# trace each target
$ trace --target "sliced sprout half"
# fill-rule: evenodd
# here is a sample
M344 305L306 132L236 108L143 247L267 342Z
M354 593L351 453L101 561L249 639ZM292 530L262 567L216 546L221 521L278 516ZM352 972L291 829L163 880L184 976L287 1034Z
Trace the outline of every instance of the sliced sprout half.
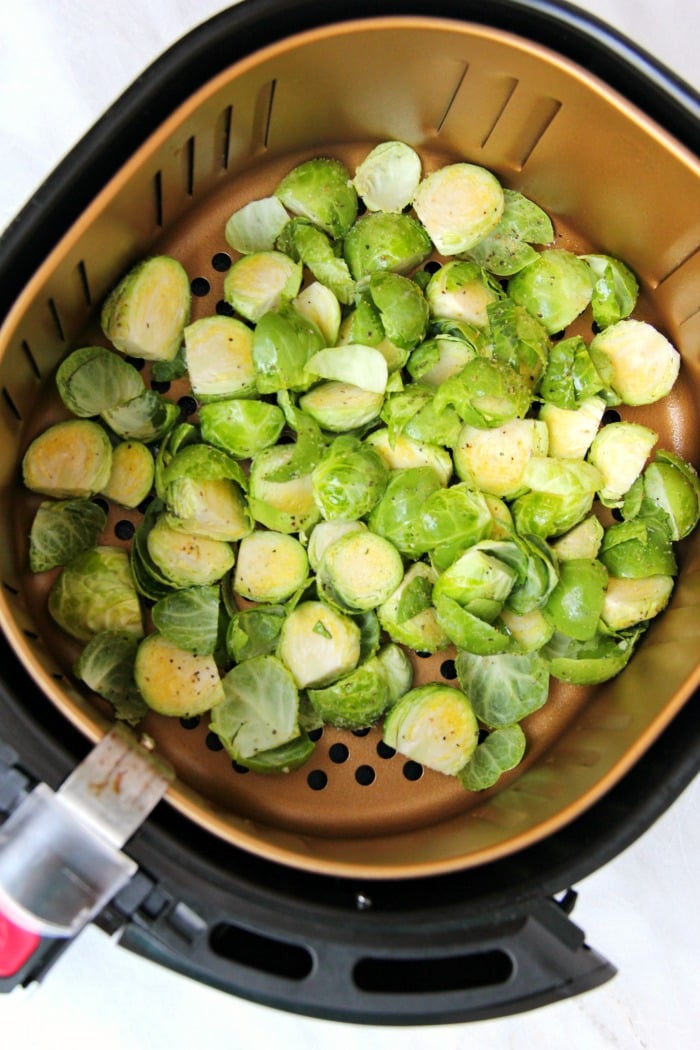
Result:
M256 375L252 352L253 344L253 331L239 319L220 315L201 318L186 327L184 334L186 362L193 393L200 400L206 401L231 397L248 397L256 392Z
M101 492L108 483L112 464L112 447L105 429L94 421L85 419L70 419L52 425L33 439L23 456L22 465L24 485L33 492L59 499L78 498L89 498Z
M56 384L58 392L66 408L76 417L85 418L96 416L113 406L138 396L144 389L144 382L140 373L131 363L112 351L99 346L89 346L74 350L60 364L56 374Z
M669 602L674 584L674 578L670 575L662 574L636 579L609 578L600 617L611 631L623 631L650 620L659 614Z
M226 452L237 459L245 460L255 456L259 452L276 444L284 428L285 418L281 408L266 401L254 399L229 399L205 404L200 407L199 418L202 438L205 442Z
M179 260L159 254L136 264L108 296L101 311L101 325L105 335L117 349L131 357L157 361L172 361L181 347L184 329L190 318L191 295L189 277Z
M316 280L302 288L292 303L296 310L303 316L310 320L322 334L326 346L333 346L338 342L342 315L339 299L330 288Z
M274 603L282 602L301 590L307 581L309 565L306 550L295 536L267 530L256 530L240 541L234 575L234 589L245 598L253 602Z
M393 706L384 720L383 739L387 745L426 767L448 775L455 775L467 762L477 746L479 730L477 721L468 696L459 689L438 683L414 687Z
M601 397L594 396L583 400L577 408L571 409L562 408L552 403L542 403L538 418L546 423L548 432L548 446L549 454L557 458L565 458L582 459L586 456L600 426L606 407L605 401Z
M291 672L299 688L317 687L327 685L352 671L357 665L360 658L360 628L352 618L336 611L320 601L307 601L299 604L288 616L283 623L277 651L279 656Z
M422 163L419 155L408 144L398 141L386 141L373 148L356 168L353 182L357 192L369 211L402 212L412 201L422 175Z
M432 588L438 576L437 572L423 562L415 562L406 572L399 586L378 609L379 622L394 642L407 646L417 652L433 653L446 649L450 643L450 639L438 622L435 608L432 602Z
M102 492L105 497L128 509L136 508L145 500L153 487L155 475L155 464L152 451L142 442L134 441L125 441L117 444L112 451L111 469L109 479Z
M602 501L608 505L617 505L643 470L648 458L658 439L657 433L646 426L628 421L620 421L607 424L599 429L591 444L588 459L601 472L602 480L599 492Z
M332 543L325 551L318 572L318 583L322 594L334 604L347 611L358 612L368 611L378 607L395 591L403 577L403 563L399 552L389 540L368 530L348 532Z
M634 406L654 403L669 394L679 374L681 361L679 352L664 335L648 322L629 318L619 321L595 335L590 345L590 351L594 364L623 404Z
M354 280L359 281L374 273L386 270L403 275L410 273L430 256L433 247L424 226L407 213L368 212L357 220L344 239L343 246L344 257Z
M424 292L432 318L443 318L463 321L481 328L488 324L488 306L502 298L504 294L499 284L475 263L459 260L448 260L428 281Z
M283 302L292 300L299 292L302 280L302 265L283 253L273 250L244 255L234 263L228 271L224 280L224 295L226 300L241 317L252 322L257 322L264 314L278 309Z
M503 213L505 202L503 190L497 178L485 168L462 162L445 166L429 174L422 180L414 197L414 208L438 251L444 255L455 255L469 250L496 227Z
M231 544L222 540L192 535L172 527L163 515L155 522L147 537L147 550L154 563L167 579L175 586L206 585L218 582L234 565L235 557Z
M453 472L452 460L448 451L440 446L419 441L405 435L399 435L392 440L386 427L372 432L365 440L380 456L388 468L393 471L424 467L432 469L439 479L441 485L447 486Z
M86 642L104 630L122 630L139 639L143 634L143 616L131 571L128 552L120 548L104 544L82 552L65 565L51 587L48 600L48 610L53 620L67 633L80 641Z
M320 157L311 159L296 166L280 181L275 190L275 194L290 213L305 217L334 239L345 237L357 215L357 194L345 165L335 158Z
M455 469L461 480L491 495L504 498L515 497L526 488L525 471L530 458L547 454L549 438L546 423L540 420L528 419L513 419L496 428L486 429L465 425L460 433L458 441L453 451Z
M328 380L319 383L300 398L298 405L324 428L334 433L360 429L378 420L384 400L384 395L375 391L366 390L354 384L339 380Z
M289 215L278 197L272 196L250 201L234 212L225 224L225 239L234 250L242 254L247 254L272 250L278 237L289 220Z
M508 280L507 293L516 303L520 304L541 321L550 334L560 333L581 314L590 303L593 290L593 279L590 269L582 259L574 253L565 249L547 249L537 255L536 259Z
M385 394L388 377L388 369L386 359L380 351L373 347L354 344L341 347L330 347L316 352L306 362L306 369L312 376L349 384L376 394Z

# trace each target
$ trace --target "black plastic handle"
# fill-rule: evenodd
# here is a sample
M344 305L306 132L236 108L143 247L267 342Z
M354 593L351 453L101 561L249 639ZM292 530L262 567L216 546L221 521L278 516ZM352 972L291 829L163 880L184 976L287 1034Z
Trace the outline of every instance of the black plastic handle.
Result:
M429 939L418 929L380 917L370 930L360 921L354 931L350 923L297 933L296 939L281 938L280 933L235 922L225 915L207 914L199 902L197 912L181 902L150 925L134 920L123 931L120 944L142 956L223 991L285 1011L345 1022L380 1025L415 1025L466 1022L508 1015L538 1007L593 989L613 977L617 969L586 944L582 932L554 899L546 899L518 918L479 929L431 931Z

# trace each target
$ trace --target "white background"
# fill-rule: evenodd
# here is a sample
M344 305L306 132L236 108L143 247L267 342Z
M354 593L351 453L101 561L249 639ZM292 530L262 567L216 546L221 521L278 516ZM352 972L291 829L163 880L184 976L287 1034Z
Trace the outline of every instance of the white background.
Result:
M94 927L87 928L40 985L0 999L0 1044L8 1050L143 1050L184 1050L196 1046L270 1046L282 1041L286 1050L334 1046L334 1050L348 1050L360 1041L366 1049L410 1046L412 1050L478 1047L485 1050L527 1046L573 1050L668 1050L693 1050L700 1045L700 907L697 888L700 869L700 783L696 780L670 810L633 846L577 886L580 896L574 919L585 930L588 942L620 969L615 980L583 996L508 1019L413 1029L360 1027L283 1014L204 987L131 955ZM6 0L0 10L0 230L8 223L60 159L132 80L174 40L229 4L209 0ZM697 88L700 4L687 0L588 0L585 8L624 33Z

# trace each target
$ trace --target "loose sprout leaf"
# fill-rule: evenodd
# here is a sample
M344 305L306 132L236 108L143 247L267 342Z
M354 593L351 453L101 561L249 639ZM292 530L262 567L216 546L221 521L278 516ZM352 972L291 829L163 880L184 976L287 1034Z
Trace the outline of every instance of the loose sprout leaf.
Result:
M636 305L639 290L637 279L630 269L620 260L609 256L592 254L581 256L593 272L595 280L591 303L594 321L599 328L603 329L629 316Z
M216 651L219 631L220 596L218 587L212 585L187 587L174 592L159 600L152 608L151 614L155 628L167 639L179 647L200 655L211 655Z
M422 164L420 157L409 145L399 141L388 141L379 144L370 151L356 169L353 181L354 186L367 208L372 211L401 212L411 203L421 178Z
M249 659L231 669L222 680L224 699L213 709L210 726L232 758L242 763L260 753L287 744L299 735L298 716L298 691L291 673L275 655L261 655Z
M549 687L549 671L546 663L538 653L505 653L482 656L460 651L456 659L458 679L463 690L469 696L478 719L488 727L508 726L520 721L543 706L547 699Z
M232 616L227 627L226 636L227 651L236 663L240 663L255 656L268 655L275 652L279 636L286 613L283 607L271 605L240 610Z
M56 379L57 390L66 408L74 415L81 419L99 415L105 410L138 396L144 389L143 379L134 366L110 350L97 346L90 346L75 350L64 359L57 370Z
M137 725L149 710L136 684L134 673L135 658L139 642L135 636L127 632L114 630L101 632L92 638L83 649L74 666L74 672L89 688L105 699L113 706L115 717L132 725Z
M468 762L457 774L459 781L467 791L482 791L495 785L503 773L517 766L523 758L526 747L526 736L518 723L492 730L483 742L479 744Z
M98 504L86 499L59 501L43 501L38 508L31 525L29 540L29 563L31 571L35 573L42 572L67 563L79 554L94 547L106 525L106 513Z
M598 632L592 639L584 641L576 640L556 631L540 652L548 667L553 678L577 685L595 685L611 679L621 672L628 663L642 634L641 627L633 630L608 633Z
M497 226L468 251L468 258L499 277L512 276L536 258L536 251L531 245L535 244L542 245L551 243L554 238L553 224L547 213L533 201L516 191L505 188L504 193L504 210Z
M306 362L306 370L314 376L347 383L374 393L383 394L386 390L388 371L386 360L380 351L375 348L356 344L346 347L325 348L314 353Z
M104 630L120 629L140 639L144 631L142 613L131 572L128 553L121 548L102 545L79 554L65 565L49 591L48 607L51 617L66 633L85 643Z
M248 254L263 251L272 250L279 235L289 219L289 215L280 200L274 196L250 201L234 212L226 222L224 233L227 243L236 251L242 254Z

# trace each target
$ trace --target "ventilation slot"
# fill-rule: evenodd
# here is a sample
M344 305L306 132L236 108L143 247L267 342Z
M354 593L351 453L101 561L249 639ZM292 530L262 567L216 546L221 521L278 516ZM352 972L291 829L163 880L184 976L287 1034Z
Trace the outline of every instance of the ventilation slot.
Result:
M509 954L501 950L488 950L454 956L413 958L365 957L356 964L353 975L356 986L364 992L378 994L427 995L448 992L458 992L505 984L514 974L513 962Z
M313 968L314 959L310 951L304 947L257 933L234 924L220 924L212 930L210 942L211 950L220 957L239 965L254 969L273 976L300 981L308 977Z
M2 394L5 402L16 421L21 422L23 417L9 392L6 387L2 387Z
M187 141L185 149L185 161L186 167L185 178L186 192L188 196L192 197L194 193L195 171L195 139L192 135Z
M463 67L461 75L455 88L450 98L441 118L437 123L436 130L438 134L442 131L451 109L458 96L469 68L466 62Z
M85 262L82 260L78 263L77 268L81 287L84 297L86 306L91 307L92 305L92 298L88 276Z
M233 106L229 105L223 111L219 119L219 132L221 144L220 148L221 166L223 170L228 170L230 162L230 157L233 117Z
M31 370L36 379L39 380L43 377L35 358L27 341L23 339L21 346L23 352Z
M48 301L48 306L58 337L61 341L65 340L64 330L56 303L54 299L50 298Z
M257 100L255 109L253 131L253 148L267 149L269 144L274 101L277 81L271 80L261 88Z
M482 138L480 143L481 149L485 148L487 144L505 111L518 85L518 81L513 78L505 78L501 86L500 101L492 122L488 129ZM495 91L492 97L497 98L499 97Z
M153 181L155 216L155 222L158 227L163 227L163 195L162 172L158 171L154 176Z

